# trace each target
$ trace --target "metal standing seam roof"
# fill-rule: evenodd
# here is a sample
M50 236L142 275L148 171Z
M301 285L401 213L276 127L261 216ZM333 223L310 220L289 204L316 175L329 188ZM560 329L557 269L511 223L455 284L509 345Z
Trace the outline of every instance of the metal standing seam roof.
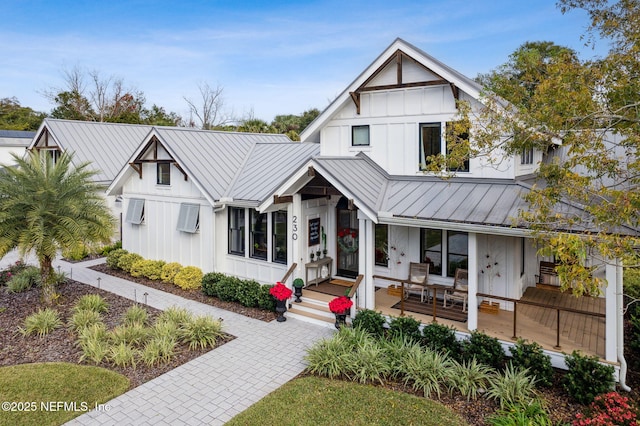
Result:
M49 130L51 135L65 152L74 152L74 162L90 162L97 173L95 180L101 182L110 183L128 161L146 135L150 132L153 126L115 123L91 122L51 119L46 117L44 124Z
M240 172L226 196L234 200L262 201L271 196L279 184L298 169L305 162L312 157L318 155L320 150L319 144L313 143L294 143L290 141L285 143L258 143L254 146Z
M164 127L157 127L155 132L162 144L165 145L188 175L197 181L213 200L218 200L226 195L229 188L240 174L254 145L259 143L277 147L281 143L294 144L286 135L240 133L234 132L206 131L182 128ZM255 184L263 184L258 180L254 179Z

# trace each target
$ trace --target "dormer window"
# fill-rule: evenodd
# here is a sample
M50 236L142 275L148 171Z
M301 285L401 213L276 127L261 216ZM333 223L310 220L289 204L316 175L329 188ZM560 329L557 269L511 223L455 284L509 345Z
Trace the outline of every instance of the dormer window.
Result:
M523 148L520 155L521 155L521 165L532 165L533 163L533 147L525 148L527 147Z
M157 165L157 185L170 185L170 163L163 162L159 162Z
M352 146L356 147L357 146L370 146L370 140L369 125L361 125L359 126L352 126Z

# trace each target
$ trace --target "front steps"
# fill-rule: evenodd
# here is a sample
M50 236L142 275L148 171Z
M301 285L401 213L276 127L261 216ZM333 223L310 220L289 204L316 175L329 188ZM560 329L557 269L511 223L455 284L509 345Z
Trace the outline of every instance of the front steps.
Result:
M329 310L328 303L336 296L315 292L307 288L303 289L302 303L295 303L295 296L293 296L286 315L290 317L329 328L335 329L335 315ZM350 323L350 318L347 316L347 323Z

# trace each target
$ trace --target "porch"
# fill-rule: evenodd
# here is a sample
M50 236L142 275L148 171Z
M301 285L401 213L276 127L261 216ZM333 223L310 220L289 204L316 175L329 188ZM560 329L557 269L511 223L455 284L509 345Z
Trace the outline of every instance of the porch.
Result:
M567 293L530 287L519 300L491 297L515 304L515 311L501 309L491 313L478 310L478 330L504 341L510 342L520 338L539 343L544 349L552 351L570 353L575 349L589 355L596 355L601 358L605 358L605 299L585 296L575 297ZM425 302L409 297L404 304L404 314L413 317L426 325L435 320L439 323L453 327L460 332L469 333L466 318L467 314L463 312L461 304L443 307L441 299L436 299L435 308L432 300ZM376 304L375 309L386 315L397 317L402 314L399 295L389 294L386 288L376 288L375 297ZM458 320L451 318L463 318Z

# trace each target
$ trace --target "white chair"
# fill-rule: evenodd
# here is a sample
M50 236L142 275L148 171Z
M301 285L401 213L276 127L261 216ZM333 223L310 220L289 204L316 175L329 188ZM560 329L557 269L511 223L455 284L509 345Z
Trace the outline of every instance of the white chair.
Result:
M449 301L451 307L453 302L459 301L462 302L463 306L462 312L466 312L468 299L468 270L459 268L457 268L454 277L454 283L452 289L446 290L444 294L443 307L447 308L447 301Z
M425 298L425 291L427 295L428 300L428 291L427 286L429 270L429 264L425 263L418 263L410 262L409 276L405 282L404 280L404 293L403 297L406 299L411 293L418 294L419 292L421 298L421 302L424 302Z

